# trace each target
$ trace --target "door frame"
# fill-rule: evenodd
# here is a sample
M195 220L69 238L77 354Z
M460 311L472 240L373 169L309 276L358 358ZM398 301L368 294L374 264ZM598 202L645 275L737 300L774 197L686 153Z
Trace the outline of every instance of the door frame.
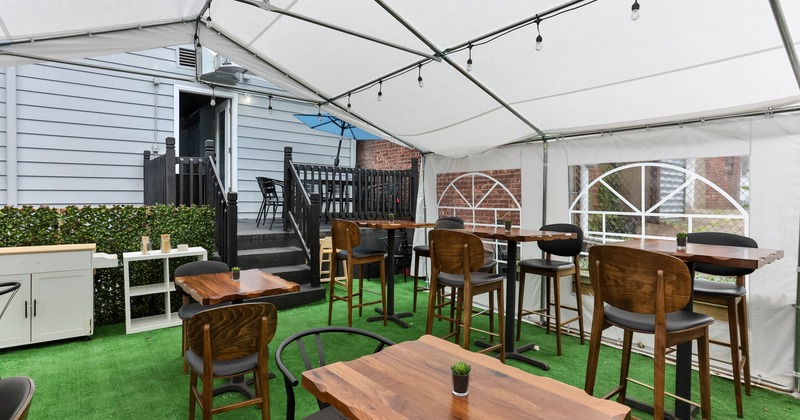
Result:
M177 139L180 134L180 93L183 92L206 95L210 97L213 95L218 99L228 99L230 106L230 112L227 119L228 132L230 137L229 148L229 153L224 156L228 161L229 174L226 178L226 183L225 187L226 191L238 192L238 101L238 94L231 90L220 87L216 87L212 90L209 86L185 85L181 85L176 83L173 87L173 136ZM180 156L180 152L176 146L176 156Z

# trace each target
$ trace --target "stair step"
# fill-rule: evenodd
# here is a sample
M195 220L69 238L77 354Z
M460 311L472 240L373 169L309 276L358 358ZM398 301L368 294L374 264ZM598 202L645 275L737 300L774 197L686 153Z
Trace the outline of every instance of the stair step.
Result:
M290 265L306 264L305 254L299 247L291 246L276 247L239 250L238 255L239 266L243 269L254 268L261 268Z

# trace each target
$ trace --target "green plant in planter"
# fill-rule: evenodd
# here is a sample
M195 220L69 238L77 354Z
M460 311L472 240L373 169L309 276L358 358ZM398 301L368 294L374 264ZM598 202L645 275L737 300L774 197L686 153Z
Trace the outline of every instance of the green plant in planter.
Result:
M395 214L393 213L389 213L387 216L389 221L392 222L396 221L395 220Z
M687 242L688 234L685 232L679 232L677 233L676 234L676 238L677 246L680 247L685 247Z
M231 269L232 273L234 279L238 279L240 276L240 267L236 266Z
M455 362L451 367L451 371L453 375L462 376L470 375L469 374L471 370L471 365L470 365L463 361Z

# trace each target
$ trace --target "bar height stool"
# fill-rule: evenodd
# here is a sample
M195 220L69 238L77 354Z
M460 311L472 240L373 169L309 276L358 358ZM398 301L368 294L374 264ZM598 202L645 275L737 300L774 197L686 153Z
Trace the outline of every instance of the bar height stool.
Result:
M729 347L731 351L731 361L737 413L738 417L743 417L743 410L741 390L741 383L744 378L746 395L751 395L750 357L749 351L747 305L747 291L745 285L745 276L751 273L755 270L730 267L724 267L700 263L695 263L695 271L717 276L729 276L737 278L735 283L727 283L698 279L694 280L694 301L727 307L729 330L729 341L709 340L713 344ZM700 232L688 234L687 243L735 246L757 248L757 241L747 237L728 233L716 232Z
M570 224L551 224L540 227L541 231L571 232L578 236L574 239L547 241L541 241L537 243L540 249L545 252L545 259L527 259L519 262L519 292L517 312L516 340L520 340L522 315L537 314L545 317L547 334L550 332L550 319L554 318L557 347L557 355L562 356L561 327L578 320L581 345L585 342L584 334L582 302L582 294L578 259L583 247L583 232L580 227ZM527 274L541 275L546 283L546 302L544 308L533 310L523 309L524 298L525 280ZM561 301L560 278L571 274L576 292L577 303L575 307L562 305ZM561 308L576 311L578 316L561 321ZM571 258L571 261L552 260L553 255ZM555 314L551 314L551 307L555 309ZM551 288L553 297L551 302Z
M419 272L420 258L430 258L430 250L429 245L424 244L413 247L414 256L414 281L413 312L416 312L417 304L417 296L418 292L428 291L427 285L419 286ZM463 219L454 216L452 217L444 217L437 220L435 229L462 229L465 227Z

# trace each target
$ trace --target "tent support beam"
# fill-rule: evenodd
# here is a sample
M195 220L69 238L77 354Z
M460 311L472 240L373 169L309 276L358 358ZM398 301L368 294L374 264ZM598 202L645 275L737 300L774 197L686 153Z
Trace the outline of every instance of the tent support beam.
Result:
M526 125L539 134L543 139L548 136L529 120L485 85L460 66L455 63L420 32L416 29L382 0L375 0L378 4L386 10L391 16L405 27L416 37L431 48L444 61L483 91L504 108L510 112Z
M261 9L266 11L271 12L296 19L349 35L386 46L392 48L433 60L439 61L438 57L422 52L388 41L365 34L347 29L340 26L335 25L292 12L261 1L249 0L235 0L238 2L247 4Z
M792 68L798 87L800 87L800 63L797 56L789 28L787 26L780 0L770 0L770 4L776 23L776 25L780 33L782 41Z

